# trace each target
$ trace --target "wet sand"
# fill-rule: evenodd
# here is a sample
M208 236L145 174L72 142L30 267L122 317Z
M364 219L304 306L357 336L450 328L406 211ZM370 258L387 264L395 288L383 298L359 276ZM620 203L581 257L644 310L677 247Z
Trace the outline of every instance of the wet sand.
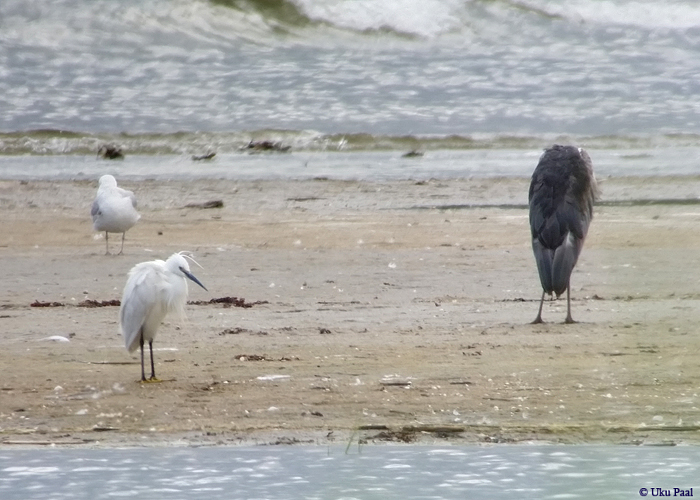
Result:
M138 195L142 220L128 233L123 255L104 255L104 240L93 233L88 211L97 186L95 181L37 182L0 181L0 252L4 284L0 293L0 445L140 445L367 442L588 442L661 444L700 441L700 340L699 336L700 178L603 179L603 194L572 281L573 325L565 325L566 300L545 303L543 325L532 325L541 292L530 246L526 207L527 179L507 179L380 183L324 180L243 182L203 180L119 183ZM154 344L159 384L140 384L139 357L126 352L118 328L118 306L85 307L84 300L105 301L120 299L128 270L137 262L166 257L177 250L192 250L203 269L192 268L210 292L190 286L190 301L238 296L252 307L189 304L185 324L167 317ZM183 208L187 203L223 199L223 209ZM118 251L119 235L112 235L112 250ZM58 303L32 308L31 303Z

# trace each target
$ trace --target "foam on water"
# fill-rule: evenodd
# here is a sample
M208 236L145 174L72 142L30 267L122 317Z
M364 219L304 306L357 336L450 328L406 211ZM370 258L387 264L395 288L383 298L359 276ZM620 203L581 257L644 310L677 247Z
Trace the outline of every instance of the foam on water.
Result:
M512 2L537 11L549 16L561 18L576 22L595 24L603 26L632 26L645 29L656 29L661 28L676 31L697 28L700 24L700 11L696 3L682 0L669 1L661 3L654 0L637 0L592 2L588 0L577 0L569 1L564 4L556 0L531 0L519 2Z
M464 2L457 0L391 0L379 3L372 0L349 1L345 0L326 1L312 0L296 0L295 3L309 19L323 21L332 25L360 32L364 31L385 29L427 38L431 38L463 28L463 20L461 15L464 11Z

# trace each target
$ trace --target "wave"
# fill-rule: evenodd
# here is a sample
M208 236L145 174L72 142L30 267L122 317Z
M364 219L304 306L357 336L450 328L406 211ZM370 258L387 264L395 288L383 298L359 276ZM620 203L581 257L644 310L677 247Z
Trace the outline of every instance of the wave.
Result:
M327 42L334 42L339 34L361 37L368 35L399 39L468 41L474 38L485 38L496 43L508 43L535 35L541 29L558 23L577 31L591 28L630 27L647 30L691 30L700 26L700 5L693 0L662 2L650 0L572 0L563 4L558 0L382 0L237 0L126 0L116 3L105 0L65 0L61 2L28 3L24 0L4 0L0 6L0 42L18 42L51 46L93 43L109 32L146 46L159 36L180 35L217 42L241 40L257 44L275 43L281 40L302 43L318 43L320 36Z
M254 12L278 27L284 26L289 29L322 25L358 33L383 33L412 36L423 39L456 34L481 34L495 30L500 33L503 26L518 26L520 30L527 30L527 24L558 21L569 24L604 27L623 26L650 29L690 29L700 27L700 6L692 0L678 0L671 2L660 2L652 0L621 0L602 2L595 0L575 0L563 3L558 0L385 0L381 2L374 0L210 0L213 4L225 6L245 14Z
M593 149L634 149L700 147L700 134L669 134L654 136L627 136L623 135L595 136L545 135L539 136L493 135L455 135L433 136L408 135L400 136L363 134L325 134L313 131L279 130L264 130L227 132L189 132L130 134L126 133L110 134L93 134L60 130L40 130L0 133L0 155L87 155L96 154L101 145L113 145L121 149L125 154L144 155L204 155L210 153L239 153L243 154L260 152L260 148L250 148L251 143L267 143L282 146L271 150L296 151L358 152L365 151L401 151L418 153L431 150L466 150L487 149L538 150L555 143L574 144Z

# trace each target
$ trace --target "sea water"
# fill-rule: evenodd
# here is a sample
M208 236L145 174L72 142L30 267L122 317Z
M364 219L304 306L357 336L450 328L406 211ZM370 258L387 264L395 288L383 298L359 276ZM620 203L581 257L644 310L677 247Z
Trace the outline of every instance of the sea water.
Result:
M0 4L0 154L95 154L99 143L111 142L123 147L126 154L196 154L237 152L251 140L281 141L296 151L327 151L515 149L539 151L553 142L571 142L588 148L634 150L697 148L700 143L700 56L700 4L692 0L578 0L562 3L555 0L500 1L454 0L246 0L59 0L3 0ZM632 173L637 162L625 162Z
M0 498L7 500L99 499L137 497L153 500L205 499L308 499L481 499L504 498L531 499L613 499L655 497L660 492L700 495L700 450L696 447L583 446L555 445L445 446L372 446L362 447L286 446L106 449L0 450Z

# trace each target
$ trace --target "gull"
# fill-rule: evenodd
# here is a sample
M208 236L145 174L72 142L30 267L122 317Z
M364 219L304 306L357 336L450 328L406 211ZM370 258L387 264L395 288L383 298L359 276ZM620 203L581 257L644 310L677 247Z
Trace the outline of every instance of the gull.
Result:
M99 188L91 209L94 231L105 231L106 247L106 254L109 254L108 232L122 233L122 244L119 254L123 254L123 247L126 231L133 227L140 218L140 214L136 211L137 201L133 192L117 187L117 182L112 175L103 175L99 180Z

